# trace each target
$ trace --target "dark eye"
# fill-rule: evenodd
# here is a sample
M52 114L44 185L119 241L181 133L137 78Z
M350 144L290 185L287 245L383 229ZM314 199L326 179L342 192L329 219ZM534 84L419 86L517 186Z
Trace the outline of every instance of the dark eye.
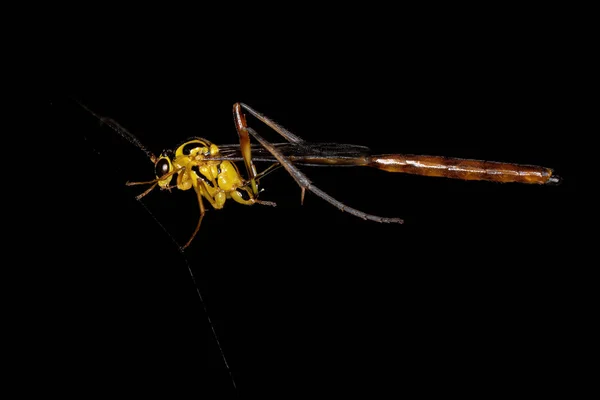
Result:
M170 163L168 159L166 158L163 158L159 159L155 166L155 172L157 177L161 177L170 172Z

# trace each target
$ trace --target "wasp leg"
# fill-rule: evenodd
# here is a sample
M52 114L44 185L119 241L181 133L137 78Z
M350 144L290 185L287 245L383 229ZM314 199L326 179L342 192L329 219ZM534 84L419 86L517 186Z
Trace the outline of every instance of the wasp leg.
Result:
M246 120L244 115L241 111L240 103L235 103L233 107L234 122L237 130L240 141L240 147L242 155L247 172L250 185L255 198L259 192L256 182L256 168L252 161L250 140L247 128Z
M319 197L340 209L342 211L347 212L355 216L368 220L384 223L403 223L403 220L399 218L387 218L365 213L359 210L347 206L340 202L312 184L311 181L280 152L271 143L267 141L251 128L248 127L247 130L261 145L271 153L295 180L302 190L301 199L303 202L305 191L308 190L315 194Z
M257 174L255 178L257 182L261 179L263 178L270 173L281 167L281 164L277 163L270 165L269 167Z
M283 127L262 114L254 110L246 104L242 103L238 103L240 107L245 109L255 117L270 127L285 138L287 140L292 143L301 143L305 141L298 136L293 134L289 131Z
M252 196L251 188L245 187L240 187L233 191L229 193L232 199L238 203L245 205L262 204L260 205L276 206L276 202L258 200L257 198ZM243 191L246 193L248 198L246 200L242 192Z
M234 120L237 132L240 139L240 146L252 190L256 197L258 194L258 187L256 183L257 179L256 169L252 161L250 140L248 132L248 128L245 116L241 110L243 108L255 117L281 135L287 140L292 143L302 143L304 140L255 110L243 103L235 103L233 107ZM264 176L265 172L260 175Z
M133 182L127 181L126 184L127 186L144 185L151 184L155 184L161 179L155 179L151 181L137 182Z
M137 200L139 200L145 196L155 188L159 181L161 181L176 173L181 172L178 170L174 170L164 175L160 178L155 179L151 181L139 182L131 182L127 181L126 184L127 186L146 185L148 184L152 186L151 187L136 197Z
M143 185L150 184L151 186L146 190L142 193L137 196L136 197L137 200L140 200L154 189L158 183L159 179L156 179L152 181L142 182L131 182L127 181L126 184L128 186Z
M155 188L158 183L159 182L156 182L150 186L147 190L140 194L136 196L136 199L139 200L141 199L149 193Z
M156 185L158 182L164 180L177 173L181 172L181 170L174 170L158 178L157 178L151 181L137 182L132 182L128 181L125 183L128 187L129 186L152 184Z
M196 228L190 239L188 241L182 248L183 249L187 248L191 243L198 232L200 228L202 220L206 212L204 206L203 201L203 197L206 198L214 209L222 209L227 198L224 191L217 192L215 196L211 196L204 181L200 179L195 179L197 180L192 180L192 184L197 196L198 203L200 208L200 215L198 223Z
M191 243L200 229L201 223L203 219L205 214L205 210L200 189L198 185L194 185L194 188L197 195L197 198L199 206L200 214L198 222L196 227L192 235L185 245L181 249L186 249Z

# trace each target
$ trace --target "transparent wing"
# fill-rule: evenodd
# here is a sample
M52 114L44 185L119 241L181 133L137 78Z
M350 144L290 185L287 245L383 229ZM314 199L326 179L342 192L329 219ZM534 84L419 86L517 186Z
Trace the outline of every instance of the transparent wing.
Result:
M348 144L330 143L317 143L303 142L301 143L278 143L274 145L283 155L291 161L298 164L319 166L328 165L364 165L371 152L369 148L364 146ZM217 160L243 161L239 144L227 144L225 145L219 145L220 152L220 156L213 159ZM251 144L252 158L254 162L277 162L274 156L267 150L259 144Z

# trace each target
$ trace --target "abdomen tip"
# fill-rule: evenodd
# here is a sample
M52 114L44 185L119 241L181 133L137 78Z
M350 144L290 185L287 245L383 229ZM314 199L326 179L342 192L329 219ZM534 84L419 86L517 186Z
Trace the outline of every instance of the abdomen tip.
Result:
M547 184L556 185L561 184L563 179L560 176L556 175L553 175L548 179Z

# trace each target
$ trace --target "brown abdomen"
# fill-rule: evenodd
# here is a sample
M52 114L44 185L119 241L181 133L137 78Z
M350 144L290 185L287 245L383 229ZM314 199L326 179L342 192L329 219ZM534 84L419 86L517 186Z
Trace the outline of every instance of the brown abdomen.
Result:
M536 184L559 183L560 177L553 175L553 170L545 167L466 159L441 157L441 156L406 155L394 154L388 155L372 156L369 160L369 166L391 172L395 172L469 180L483 180L501 182L512 182Z

